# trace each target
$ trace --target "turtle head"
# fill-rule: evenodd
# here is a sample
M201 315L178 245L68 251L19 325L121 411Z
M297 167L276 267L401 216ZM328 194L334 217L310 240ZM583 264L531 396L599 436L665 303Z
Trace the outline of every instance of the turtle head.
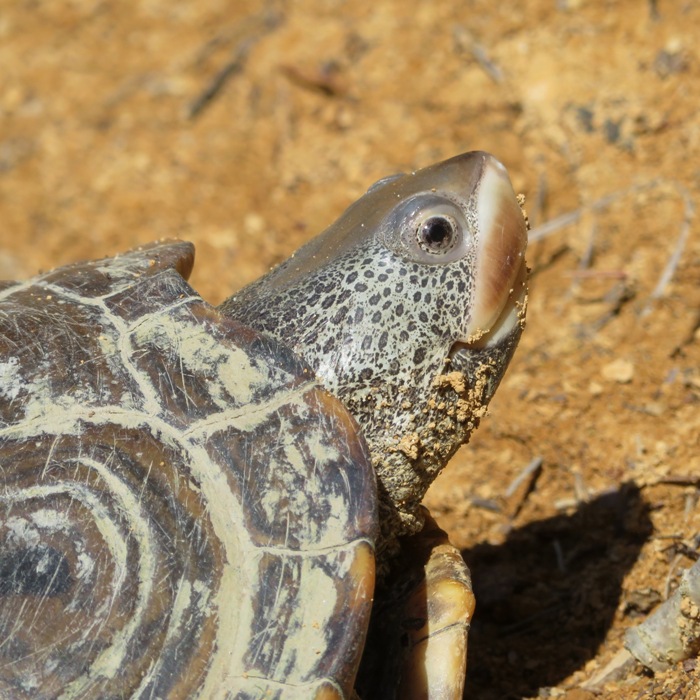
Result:
M392 535L419 529L418 505L430 483L477 425L507 366L523 329L526 298L526 223L504 167L488 153L470 152L418 171L381 180L343 214L337 222L272 271L223 303L222 311L288 344L311 365L328 389L343 400L360 425L369 445L379 482L383 533Z

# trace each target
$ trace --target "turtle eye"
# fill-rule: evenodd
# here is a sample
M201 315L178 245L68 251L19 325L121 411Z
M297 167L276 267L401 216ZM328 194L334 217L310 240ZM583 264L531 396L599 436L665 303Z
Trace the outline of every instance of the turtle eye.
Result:
M468 206L454 198L439 192L423 192L399 202L383 223L380 230L380 237L388 248L403 259L424 264L439 265L451 263L469 254L475 244L474 225L470 224L470 210Z
M453 248L457 241L459 236L458 224L453 217L444 214L430 216L421 222L416 229L416 238L420 247L427 253L438 255L446 253Z

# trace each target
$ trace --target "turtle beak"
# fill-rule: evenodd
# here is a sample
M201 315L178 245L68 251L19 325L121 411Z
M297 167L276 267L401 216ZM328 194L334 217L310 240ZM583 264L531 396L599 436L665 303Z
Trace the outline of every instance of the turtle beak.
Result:
M523 324L527 290L527 270L525 260L525 252L527 244L527 226L506 170L500 162L488 154L483 154L481 173L475 184L471 200L478 228L478 242L474 278L475 295L468 320L464 339L454 345L451 353L470 348L482 348L496 344L513 333L515 329Z

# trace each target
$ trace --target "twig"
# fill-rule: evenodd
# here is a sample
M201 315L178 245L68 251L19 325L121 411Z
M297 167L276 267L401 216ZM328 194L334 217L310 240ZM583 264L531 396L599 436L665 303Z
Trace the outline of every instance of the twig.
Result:
M488 512L499 513L503 510L497 500L493 499L487 499L475 497L470 499L470 503L473 507L488 511Z
M626 648L621 649L605 667L593 675L582 687L594 691L600 689L605 683L626 678L633 672L639 663L654 671L663 671L679 661L690 658L700 650L700 559L693 566L686 570L676 591L649 616L640 624L626 631L624 644Z
M530 461L512 481L506 490L505 495L507 499L512 497L519 489L521 485L527 482L530 487L532 484L533 476L537 475L541 468L543 463L543 459L541 456L537 456Z
M667 475L659 478L654 481L655 484L660 484L682 486L700 486L700 475L697 476L693 475Z
M591 266L593 260L595 247L595 240L598 229L596 222L593 222L590 227L590 231L586 245L586 248L579 264L579 272L586 270Z
M294 84L304 89L319 93L329 97L335 97L341 95L346 92L346 88L340 75L340 67L335 61L329 61L320 65L316 71L306 71L301 69L296 66L288 64L283 64L279 66L280 72Z
M597 691L609 682L621 680L627 678L637 665L637 661L630 653L627 649L623 648L617 652L615 656L601 669L595 673L582 685L583 690Z
M216 73L205 88L196 99L192 101L187 109L187 118L191 120L196 118L203 110L219 93L229 79L235 74L242 70L249 53L256 40L249 38L239 44L230 60Z
M561 543L556 538L552 543L555 553L557 563L557 567L560 573L565 574L567 573L567 569L565 559L561 545Z
M625 635L625 646L642 664L655 671L662 671L681 660L686 659L700 651L700 559L695 564L685 571L678 587L671 597L662 604L641 624L628 630Z
M695 208L691 197L687 189L677 182L677 189L682 195L685 203L684 210L684 219L674 251L665 267L655 288L652 292L645 307L641 315L645 315L649 313L652 302L663 296L665 289L673 277L679 263L690 232L691 223L695 214Z
M578 470L574 474L574 491L576 499L580 503L585 503L590 501L591 494L585 483L585 481L582 475Z
M456 47L463 52L471 54L487 75L496 83L502 83L504 79L504 74L500 67L494 62L489 57L484 46L476 40L470 32L464 27L460 25L455 25L453 29L453 35Z
M268 13L262 19L258 18L252 24L260 24L251 30L245 38L240 41L234 49L230 58L226 63L212 78L202 91L189 105L186 110L187 119L192 120L199 116L204 109L221 91L230 78L241 71L245 65L249 54L254 45L265 35L278 26L281 20L279 15L272 13Z
M530 218L530 224L534 226L534 222L539 221L547 205L549 194L549 186L546 173L542 172L538 179L538 185L535 199Z
M555 500L553 504L556 510L561 512L572 508L576 508L581 505L581 500L580 495L577 491L576 486L574 486L575 494L574 496ZM609 495L617 491L617 487L612 486L593 492L587 491L587 501L590 502L603 496Z
M671 587L674 575L678 566L683 558L683 554L676 554L671 563L668 572L666 576L663 593L663 599L667 601L671 594Z
M654 289L648 299L646 305L642 311L642 315L648 314L652 303L662 297L677 268L688 240L691 228L691 224L695 216L695 207L692 197L686 187L676 181L669 181L661 179L655 179L650 181L632 186L607 195L577 209L559 216L532 229L529 234L529 241L534 242L543 239L564 228L580 221L584 214L588 212L598 213L620 199L630 194L650 190L662 184L669 184L674 188L684 203L684 215L676 245Z
M538 477L541 472L543 461L543 457L539 456L531 460L512 481L506 490L504 496L503 512L510 518L514 518L520 511L528 496L531 492Z
M579 221L587 211L598 212L609 206L613 203L638 188L628 188L602 197L589 204L572 211L563 214L533 228L529 233L528 238L531 243L545 238L562 229Z

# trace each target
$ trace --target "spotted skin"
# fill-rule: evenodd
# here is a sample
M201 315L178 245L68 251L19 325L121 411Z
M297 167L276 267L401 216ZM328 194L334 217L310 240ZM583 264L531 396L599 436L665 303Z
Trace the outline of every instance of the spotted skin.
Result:
M410 389L409 399L427 393L431 381L440 371L456 336L461 333L464 299L469 296L469 260L459 261L448 267L421 268L418 264L399 264L383 246L373 242L361 250L353 250L342 256L334 267L318 270L302 284L277 294L259 294L255 285L235 300L247 311L230 315L254 322L258 329L281 338L294 339L293 346L304 349L304 356L315 358L314 366L318 374L325 378L328 388L350 404L361 405L382 389L388 378L393 379L384 399L398 400L400 388ZM377 419L374 413L368 412L363 428L370 433ZM396 430L402 430L409 417L399 412L394 418ZM386 348L400 348L400 355ZM224 305L225 313L232 309Z

